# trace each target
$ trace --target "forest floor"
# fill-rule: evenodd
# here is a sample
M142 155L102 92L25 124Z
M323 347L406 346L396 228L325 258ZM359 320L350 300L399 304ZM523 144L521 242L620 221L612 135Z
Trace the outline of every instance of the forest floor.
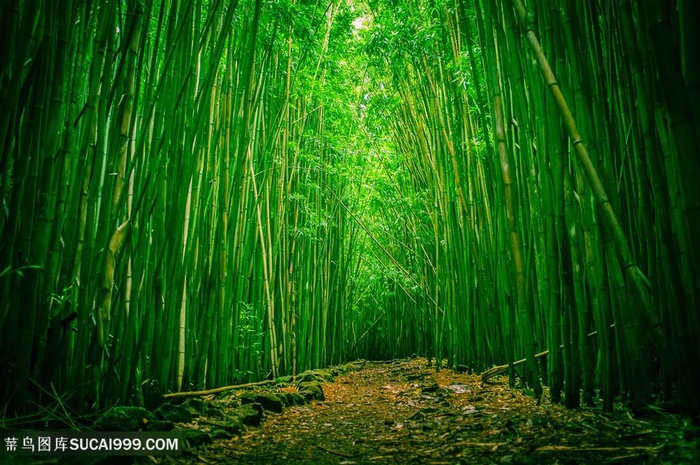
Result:
M251 389L232 389L215 395L193 396L183 402L181 397L163 405L171 411L185 411L189 419L171 423L182 435L183 453L177 456L101 457L80 456L47 458L28 462L36 464L104 465L297 464L484 464L505 465L528 464L700 464L700 428L685 418L652 409L643 417L636 417L620 406L613 414L604 414L598 409L569 409L551 403L546 392L540 405L522 390L509 388L505 377L495 378L495 384L483 384L479 376L445 369L436 372L426 359L416 358L386 362L355 362L333 370L312 370L286 383L271 382ZM142 410L137 410L137 421L143 425ZM267 405L264 400L277 399ZM198 412L188 413L194 406Z
M248 428L240 435L214 441L176 456L141 458L139 463L174 464L208 464L212 463L265 464L565 464L573 463L668 464L700 463L700 446L696 429L686 420L676 415L654 412L640 419L623 410L606 415L595 409L568 410L545 399L537 406L535 399L508 387L504 377L499 384L482 384L478 375L460 374L446 368L437 372L429 367L425 358L381 363L368 361L360 368L346 372L323 386L324 400L284 408L282 413L265 412L261 426Z

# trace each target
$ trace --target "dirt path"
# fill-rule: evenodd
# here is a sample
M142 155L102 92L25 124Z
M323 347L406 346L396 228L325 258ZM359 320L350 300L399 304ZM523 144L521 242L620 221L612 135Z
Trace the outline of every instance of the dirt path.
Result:
M252 462L289 463L384 463L388 462L407 463L416 462L416 453L420 452L420 463L424 463L435 447L430 431L441 418L435 416L434 423L422 421L421 429L411 429L429 412L436 412L445 401L442 396L434 395L439 388L428 371L419 369L420 361L410 365L370 364L362 370L339 377L334 383L324 386L325 401L291 408L285 414L270 417L259 431L255 431L232 447L242 457L256 457Z
M261 426L247 429L242 435L215 441L178 457L153 458L150 463L206 464L212 463L263 464L495 464L586 463L663 464L696 463L689 458L699 458L697 437L686 442L688 427L679 417L659 414L649 419L639 420L624 412L608 415L589 410L568 410L545 401L540 406L520 390L511 390L504 384L482 386L477 376L444 370L437 372L428 367L425 358L385 363L366 363L362 369L348 372L323 386L325 400L285 408L283 413L266 412Z

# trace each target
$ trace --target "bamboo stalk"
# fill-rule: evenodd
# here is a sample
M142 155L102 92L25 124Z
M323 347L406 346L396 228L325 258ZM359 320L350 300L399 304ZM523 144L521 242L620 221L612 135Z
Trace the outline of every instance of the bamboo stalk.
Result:
M508 364L503 365L495 366L484 372L480 375L482 383L486 383L490 379L494 377L507 372L509 368L521 365L527 362L527 358L521 359ZM540 358L545 357L549 355L549 350L546 350L539 353L534 354L534 358Z
M526 10L521 0L513 0L514 6L523 27L524 33L536 57L545 80L556 102L579 162L590 184L602 217L609 230L617 252L621 267L632 285L636 295L639 299L643 313L648 325L655 335L655 341L661 350L665 350L665 337L660 329L660 321L654 310L648 286L648 281L634 260L626 238L618 219L614 211L602 182L592 162L587 149L577 129L575 120L571 112L536 36L529 24Z
M187 397L194 397L210 395L228 391L231 390L242 389L270 384L275 382L275 380L264 380L264 381L245 383L198 391L188 391L169 393L163 395L164 399Z

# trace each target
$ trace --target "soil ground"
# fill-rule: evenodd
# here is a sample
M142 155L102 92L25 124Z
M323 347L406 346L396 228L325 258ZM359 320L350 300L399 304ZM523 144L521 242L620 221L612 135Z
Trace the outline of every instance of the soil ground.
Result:
M653 411L642 420L621 409L612 414L604 414L595 409L568 410L545 399L538 406L535 399L508 387L503 377L498 384L482 385L479 376L429 368L426 358L380 363L367 361L362 368L344 373L322 387L326 399L299 406L286 407L282 413L266 412L260 426L247 429L241 436L217 440L176 457L143 458L141 463L172 464L204 464L217 463L258 464L565 464L572 463L665 464L700 463L700 453L697 428L681 417Z
M260 426L246 426L222 435L215 418L200 415L189 423L177 424L177 429L193 432L211 441L207 444L187 447L180 456L116 457L55 457L29 463L83 465L134 464L138 465L263 464L487 464L504 465L527 464L638 464L661 465L700 464L700 428L684 418L653 409L643 417L636 417L620 406L613 414L604 414L598 409L568 409L550 402L546 392L540 405L522 390L509 388L505 377L495 379L496 384L483 384L479 376L445 369L436 372L424 358L386 362L357 362L321 387L323 399L285 407L280 414L264 410ZM223 394L202 397L204 410L226 415L225 409L235 410L243 397L252 393L233 389ZM268 395L294 397L295 384L255 388Z

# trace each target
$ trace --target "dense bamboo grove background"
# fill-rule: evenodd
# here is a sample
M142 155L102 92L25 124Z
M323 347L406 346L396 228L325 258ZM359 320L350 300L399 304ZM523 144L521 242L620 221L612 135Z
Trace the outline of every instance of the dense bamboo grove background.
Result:
M661 395L697 415L700 353L700 250L694 240L700 234L699 53L691 33L700 11L693 1L662 2L461 0L403 1L210 0L78 1L27 0L1 2L0 187L2 198L0 262L0 401L5 416L31 421L45 408L86 412L120 403L151 405L167 392L253 381L358 358L430 356L438 367L462 365L476 371L527 357L518 371L536 397L548 385L550 400L572 407L601 401L608 411L617 398L641 407Z

